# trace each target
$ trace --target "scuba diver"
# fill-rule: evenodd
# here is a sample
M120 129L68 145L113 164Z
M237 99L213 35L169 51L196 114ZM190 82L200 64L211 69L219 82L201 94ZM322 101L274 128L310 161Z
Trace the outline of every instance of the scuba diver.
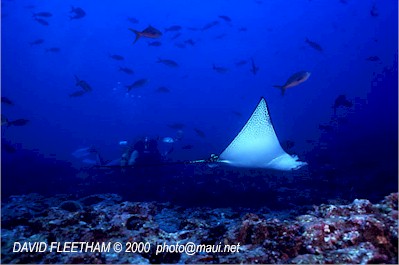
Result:
M138 141L133 145L128 146L122 154L120 161L120 167L139 165L138 166L148 165L147 166L160 164L162 161L162 156L158 148L158 144L157 140L153 139L149 139L147 136L143 139Z

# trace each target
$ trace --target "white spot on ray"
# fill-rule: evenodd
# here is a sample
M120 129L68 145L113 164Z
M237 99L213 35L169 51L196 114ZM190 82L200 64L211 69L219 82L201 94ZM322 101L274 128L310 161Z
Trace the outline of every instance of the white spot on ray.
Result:
M262 97L259 103L252 115L240 132L230 144L222 153L219 157L219 162L226 163L238 167L261 168L267 168L281 170L287 170L298 169L308 163L299 161L297 156L291 156L285 152L282 148L272 125L265 99Z

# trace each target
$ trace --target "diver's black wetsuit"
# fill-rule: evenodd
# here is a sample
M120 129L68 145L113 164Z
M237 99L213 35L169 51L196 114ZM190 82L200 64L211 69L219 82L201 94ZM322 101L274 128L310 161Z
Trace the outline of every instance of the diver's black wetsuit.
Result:
M159 166L159 165L162 161L162 157L158 149L158 144L156 140L152 139L147 141L142 140L138 141L134 146L133 150L137 151L138 152L138 156L135 161L135 165L137 165L137 167L144 166Z

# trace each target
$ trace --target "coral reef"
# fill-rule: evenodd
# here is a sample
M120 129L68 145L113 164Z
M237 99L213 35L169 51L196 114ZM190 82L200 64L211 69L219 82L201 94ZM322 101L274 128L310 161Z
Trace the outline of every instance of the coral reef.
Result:
M378 204L373 204L367 200L355 199L351 204L324 204L314 207L305 214L295 216L291 213L273 212L264 209L252 210L248 209L212 208L184 208L167 203L122 201L120 196L113 194L99 194L78 199L67 195L46 198L36 194L10 197L9 201L2 204L2 263L312 263L398 263L398 193L392 193ZM13 252L14 242L44 242L49 246L55 242L93 242L98 243L123 242L123 252L117 252L112 248L108 251L82 251L72 252L42 251L19 251ZM192 242L197 245L213 246L222 249L226 245L236 245L239 251L208 251L204 249L191 255L183 252L173 251L158 252L157 245L181 246ZM139 251L127 252L127 242L149 243L147 251Z

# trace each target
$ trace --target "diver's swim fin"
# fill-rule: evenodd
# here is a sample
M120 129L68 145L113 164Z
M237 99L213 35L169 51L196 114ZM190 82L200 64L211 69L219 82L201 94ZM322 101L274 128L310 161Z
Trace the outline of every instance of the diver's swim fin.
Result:
M292 157L284 151L281 146L273 127L265 99L262 97L256 108L243 128L230 144L222 153L219 157L218 162L226 163L230 165L238 167L259 168L267 168L279 170L296 170L308 164L306 162L298 161L298 157L294 155Z

